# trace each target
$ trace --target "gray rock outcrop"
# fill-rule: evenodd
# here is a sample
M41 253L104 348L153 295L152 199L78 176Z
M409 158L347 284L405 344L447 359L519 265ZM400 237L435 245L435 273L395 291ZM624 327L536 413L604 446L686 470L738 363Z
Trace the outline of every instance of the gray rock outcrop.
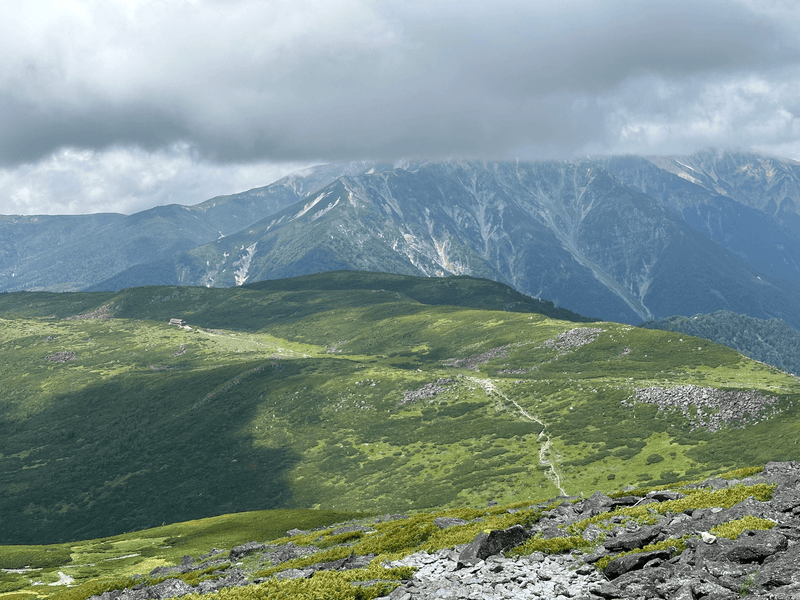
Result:
M587 499L564 498L531 507L543 511L535 522L479 533L471 543L432 552L415 552L399 560L382 563L386 568L415 567L412 578L400 583L384 600L482 599L627 600L732 600L742 597L769 600L800 599L800 462L772 463L757 475L739 480L711 479L676 490L656 490L647 494L612 497L598 492ZM310 563L318 548L289 542L277 546L252 542L230 550L229 557L245 561L235 567L225 564L210 578L193 587L179 578L182 573L204 569L225 557L218 549L196 560L188 556L175 567L160 567L154 575L170 577L153 585L106 592L95 600L163 600L191 593L207 594L227 587L257 584L264 579L251 579L249 569L270 564L279 569L269 576L278 579L309 578L322 571L358 569L374 563L375 554L354 554L333 561ZM732 505L692 507L676 503L694 490L729 492L727 488L759 484L775 485L771 500L748 498ZM567 548L565 552L548 554L538 551L515 557L505 554L518 545L542 542L542 548ZM343 525L332 532L359 531L370 532L372 524L405 516L399 515ZM733 522L754 523L758 528L727 537L715 527ZM648 517L642 523L617 508L644 505ZM434 523L438 529L467 525L462 519L440 518ZM280 569L282 563L303 556L305 567ZM375 585L376 580L353 583L360 586Z

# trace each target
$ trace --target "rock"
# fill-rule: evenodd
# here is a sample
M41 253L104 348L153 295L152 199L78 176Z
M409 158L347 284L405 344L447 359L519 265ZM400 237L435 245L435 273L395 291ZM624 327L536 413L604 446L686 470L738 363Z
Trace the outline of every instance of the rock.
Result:
M680 499L684 498L685 494L679 492L664 490L662 491L653 491L648 493L646 497L661 502Z
M671 596L670 600L695 600L695 597L693 593L691 584L687 582L682 585L675 594L676 595Z
M455 526L463 525L469 523L466 520L452 517L441 517L434 519L434 523L438 528L443 529Z
M149 573L150 577L162 577L162 576L180 573L182 570L181 566L163 566L152 569Z
M649 562L655 559L668 560L671 556L671 552L667 550L658 550L656 551L634 553L619 557L610 561L603 572L610 579L614 579L630 571L641 569Z
M754 582L760 587L769 590L784 586L796 585L800 587L800 546L794 545L786 552L767 563L762 566L755 577Z
M614 498L598 493L583 501L553 505L551 501L534 506L544 513L528 532L520 525L479 535L470 543L429 553L418 552L383 566L390 567L410 566L416 569L412 577L389 595L393 599L415 600L450 599L519 599L534 598L590 600L731 600L744 594L766 600L799 600L800 588L800 463L770 463L763 473L747 479L747 484L760 483L778 484L772 501L760 502L751 497L728 509L720 507L691 510L678 514L649 512L659 523L642 526L625 515L603 515L619 506L663 502L672 499L671 492ZM291 542L251 550L254 555L241 568L215 572L219 579L204 581L190 591L200 594L212 593L226 587L261 583L264 579L248 580L242 569L260 570L270 562L277 564L318 551L314 546L298 546ZM596 513L601 517L581 533L585 539L606 540L584 554L574 548L570 554L551 555L540 552L508 559L502 553L527 539L531 532L539 532L545 540L574 534L566 526ZM106 592L95 600L162 600L188 593L184 583L146 587L142 582L130 589ZM747 531L734 540L710 535L713 526L749 515L771 519L777 523L771 531ZM353 555L342 559L277 573L275 578L292 579L311 577L316 571L353 569L369 564L374 557ZM686 551L672 557L676 549L612 556L668 537L685 537ZM210 561L201 563L185 556L181 565L158 568L155 573L161 576L186 570L207 569ZM708 480L688 489L722 489L740 482L723 480ZM604 572L614 582L606 582L592 563L611 553L612 559ZM362 523L351 522L334 531L372 531ZM436 526L453 527L464 522L452 519L436 520ZM201 557L200 562L212 556L226 557L218 551ZM372 524L395 518L387 516L371 519ZM368 588L381 579L358 583Z
M614 500L600 491L593 493L582 505L582 514L587 517L595 516L604 512L608 512L614 504Z
M604 598L611 600L615 598L619 598L621 596L622 590L610 582L604 582L590 590L591 594L597 597Z
M314 546L307 546L299 547L289 541L287 544L278 547L273 551L266 554L267 559L274 564L278 564L316 552L318 549Z
M520 525L516 525L504 530L494 530L487 534L484 532L480 533L467 547L461 554L458 561L459 568L473 565L480 561L485 559L492 555L505 551L521 543L530 537L527 531Z
M289 529L286 533L286 537L291 537L299 535L304 535L309 533L305 531L300 529L295 528L290 530Z
M707 544L711 544L715 542L717 538L716 536L708 532L702 531L704 532L700 532L701 538L703 542Z
M179 579L168 579L147 589L149 598L153 598L157 600L162 600L168 598L180 597L194 592L194 588L183 581Z
M786 549L789 541L783 535L769 531L745 531L738 538L732 547L728 549L722 554L722 558L733 562L742 563L762 562L766 558Z
M638 496L621 496L623 497L614 498L612 503L609 508L609 511L613 510L619 507L634 506L641 502L642 498Z
M263 550L267 546L254 541L236 547L231 550L229 556L231 562L235 562L247 555L257 551Z
M720 585L710 581L700 581L693 584L692 589L696 597L712 600L738 600L740 597L739 593L728 589Z
M314 564L309 566L308 568L314 571L331 570L340 571L349 570L357 568L367 567L375 556L374 554L365 555L361 556L357 556L351 553L351 555L345 558L333 561Z
M617 552L633 550L642 547L657 538L663 531L661 527L657 525L641 527L638 531L631 533L621 535L607 541L602 545L610 552Z
M307 578L311 576L315 571L311 569L288 569L275 575L275 579L290 579Z

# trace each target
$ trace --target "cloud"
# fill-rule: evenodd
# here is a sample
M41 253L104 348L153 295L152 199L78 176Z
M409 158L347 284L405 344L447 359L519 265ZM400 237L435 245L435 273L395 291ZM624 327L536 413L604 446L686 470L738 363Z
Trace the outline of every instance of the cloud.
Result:
M598 137L597 125L575 139L574 116L584 127L604 116L598 100L632 81L677 81L718 72L736 75L774 69L798 60L793 36L774 16L731 1L654 0L649 2L574 0L561 3L500 1L491 5L476 2L390 3L348 0L334 2L176 1L88 2L9 3L4 9L2 49L0 159L8 163L33 160L64 146L100 148L120 143L158 149L179 140L194 145L203 155L222 160L344 158L452 153L462 149L469 154L508 152L542 138L553 144L563 135L566 151Z
M101 151L89 150L63 149L42 160L12 169L0 169L0 214L80 214L102 212L115 212L130 214L155 206L175 203L191 205L215 196L265 185L305 166L300 163L280 163L216 164L203 160L187 144L175 144L163 150L149 152L139 148L113 147Z
M650 153L722 145L792 148L795 143L798 83L800 79L800 11L794 2L741 0L566 0L562 2L499 0L493 2L338 0L45 0L35 3L8 0L0 5L0 165L10 169L55 160L66 152L92 151L99 157L115 148L156 157L182 144L208 165L418 157L534 157L629 151Z

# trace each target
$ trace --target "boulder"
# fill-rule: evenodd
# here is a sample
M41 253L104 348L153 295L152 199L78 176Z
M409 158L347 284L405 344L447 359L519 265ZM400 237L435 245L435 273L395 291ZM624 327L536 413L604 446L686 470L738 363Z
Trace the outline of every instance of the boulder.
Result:
M628 572L643 568L648 563L656 559L667 560L672 556L670 550L657 550L657 551L633 553L616 558L609 562L603 572L609 579L614 579Z
M266 546L257 542L253 541L233 548L230 552L229 557L231 562L235 562L247 555L257 551L263 550Z
M463 525L469 523L466 520L452 517L441 517L434 519L434 523L438 528L443 529L455 526Z
M516 525L504 530L494 530L487 534L484 532L480 533L461 553L458 560L458 568L474 565L490 556L507 550L521 543L530 537L527 531L520 525Z
M787 537L771 531L747 531L742 533L737 539L732 547L723 552L721 557L732 562L743 563L763 562L766 558L786 549L788 545Z
M587 517L594 516L609 511L614 505L614 500L605 494L599 491L596 492L582 503L582 514Z
M664 530L658 525L640 527L637 531L620 535L603 543L604 548L610 552L617 552L633 550L642 547L656 539Z
M147 588L149 597L158 600L183 596L195 592L194 588L185 582L179 579L168 579L158 584Z

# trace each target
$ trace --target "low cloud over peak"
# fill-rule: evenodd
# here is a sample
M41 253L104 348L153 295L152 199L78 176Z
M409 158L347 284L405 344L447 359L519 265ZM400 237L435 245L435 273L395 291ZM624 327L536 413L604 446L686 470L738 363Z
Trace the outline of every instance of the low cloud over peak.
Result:
M793 4L734 1L685 1L571 0L558 4L539 2L375 2L360 0L281 2L194 0L154 0L22 3L13 0L0 6L0 164L9 170L50 160L65 148L105 152L117 147L159 155L180 144L206 164L298 163L375 158L467 156L500 158L626 152L674 152L709 146L778 148L797 153L797 99L800 95L799 13Z

